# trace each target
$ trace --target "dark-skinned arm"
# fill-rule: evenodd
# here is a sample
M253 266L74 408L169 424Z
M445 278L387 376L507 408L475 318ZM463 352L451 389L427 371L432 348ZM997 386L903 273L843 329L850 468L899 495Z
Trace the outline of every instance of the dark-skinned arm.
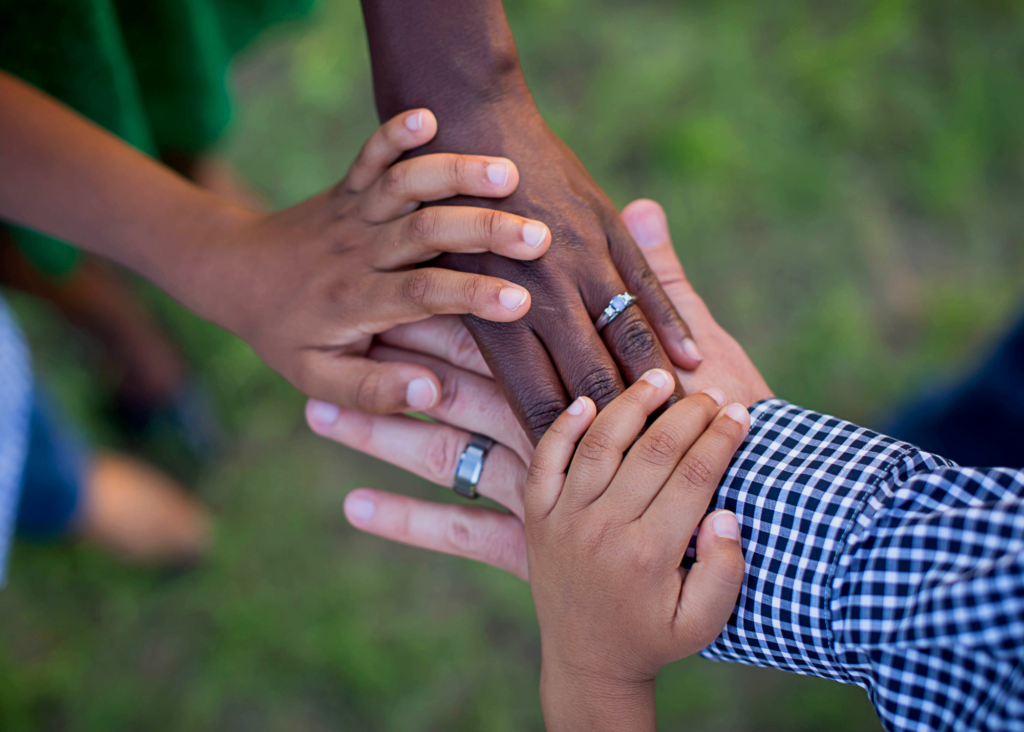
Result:
M512 195L499 201L460 197L443 203L496 208L546 222L554 235L550 251L536 262L518 262L492 255L441 257L440 264L453 269L501 277L528 287L532 296L532 310L517 323L493 324L469 316L465 321L523 426L535 442L572 399L582 395L592 398L600 409L651 367L672 371L672 362L694 369L702 360L687 328L648 267L615 208L575 156L547 126L536 107L520 68L517 52L500 0L362 0L372 59L376 99L380 116L385 119L402 109L425 106L434 111L440 124L436 139L415 154L443 151L508 156L520 170L520 184ZM640 299L599 334L592 325L614 295L627 291Z

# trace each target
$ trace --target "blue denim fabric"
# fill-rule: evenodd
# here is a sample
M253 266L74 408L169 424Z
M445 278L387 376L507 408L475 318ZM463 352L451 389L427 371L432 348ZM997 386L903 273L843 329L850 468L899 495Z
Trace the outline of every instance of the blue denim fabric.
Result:
M27 454L22 478L20 499L17 510L16 525L17 534L24 538L43 540L57 538L67 533L75 521L80 504L88 463L87 452L79 436L58 417L46 398L37 389L33 397Z

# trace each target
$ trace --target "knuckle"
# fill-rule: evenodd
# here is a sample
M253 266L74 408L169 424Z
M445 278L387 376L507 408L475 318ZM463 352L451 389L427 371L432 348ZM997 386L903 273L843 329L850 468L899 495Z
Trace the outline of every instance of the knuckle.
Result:
M462 278L461 291L461 301L468 306L475 306L485 294L488 289L488 278L481 276L470 275Z
M438 238L440 223L440 210L434 206L429 208L421 209L410 216L408 234L410 239L415 242L424 243L431 242Z
M359 378L354 397L356 405L361 411L372 412L378 411L382 405L380 403L382 383L381 373L376 368L367 371Z
M476 537L471 528L462 516L456 516L449 521L446 530L446 538L449 544L455 549L457 553L466 554L471 554L475 552L477 541Z
M576 457L586 462L602 462L619 453L618 447L611 435L601 428L596 429L592 428L584 437L577 448Z
M644 437L641 442L635 449L640 459L648 464L658 467L673 465L678 461L681 451L681 442L678 436L665 429L651 429Z
M537 439L541 438L565 408L564 399L551 396L543 397L524 406L522 412L523 421L527 427L528 431Z
M582 382L585 386L581 393L593 400L599 409L605 406L622 393L623 387L618 373L612 369L601 366L587 374Z
M465 328L460 327L454 330L450 340L448 349L450 360L457 365L463 365L470 364L478 360L481 355L477 344L471 333Z
M696 490L706 489L714 474L713 464L704 456L699 454L688 454L679 464L677 468L677 474L687 487Z
M408 166L404 163L398 163L388 168L385 172L381 179L381 189L383 193L392 196L396 196L400 195L405 191L408 181Z
M716 435L719 441L723 442L723 449L725 445L732 445L740 443L745 433L744 426L731 419L724 418L714 420L711 426L712 434Z
M433 287L432 276L430 272L426 270L417 270L410 273L403 279L401 295L407 302L417 307L422 308L429 300Z
M491 241L499 234L504 216L502 212L490 209L486 209L481 211L477 218L478 231L477 234L481 241Z
M579 541L585 556L595 555L601 552L610 545L616 544L617 531L615 526L606 520L602 520L585 526L579 530Z
M467 174L467 160L465 156L452 154L448 157L446 163L446 173L449 181L457 187L463 186L466 180Z
M441 394L436 408L443 413L457 414L469 411L470 404L464 393L464 383L459 373L455 371L444 369L439 375L441 383Z
M738 585L742 584L746 569L742 554L730 551L719 559L716 565L716 572L723 583L733 585Z
M645 536L641 536L633 545L631 555L632 562L637 568L643 572L648 572L662 564L665 556L665 548L661 543L653 541Z
M424 452L426 468L434 482L444 485L453 485L457 464L463 448L462 442L456 433L447 429L439 429L430 437Z
M637 315L634 306L633 311L627 321L621 325L615 334L613 340L621 357L627 359L646 356L658 350L659 344L655 335L645 320Z
M528 467L527 474L527 485L535 485L545 481L552 471L550 466L547 460L536 455Z

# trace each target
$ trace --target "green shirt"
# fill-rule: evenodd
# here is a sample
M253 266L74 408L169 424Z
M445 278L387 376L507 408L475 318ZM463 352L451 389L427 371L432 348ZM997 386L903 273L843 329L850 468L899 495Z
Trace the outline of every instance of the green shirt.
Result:
M308 13L315 0L0 0L0 68L41 89L136 147L154 156L166 152L188 155L202 152L216 141L231 120L232 107L227 85L227 73L232 57L267 26ZM26 255L47 272L57 275L69 272L77 262L77 250L48 237L15 227L10 229Z

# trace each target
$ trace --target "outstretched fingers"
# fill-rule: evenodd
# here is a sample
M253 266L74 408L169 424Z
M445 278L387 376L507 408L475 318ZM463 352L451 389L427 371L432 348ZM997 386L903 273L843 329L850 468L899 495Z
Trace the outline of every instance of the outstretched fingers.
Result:
M410 213L424 203L462 195L490 198L510 196L519 183L519 173L514 163L506 158L448 153L435 153L402 161L391 166L373 183L362 200L360 211L366 221L382 223Z
M437 404L440 393L439 379L430 369L418 364L404 363L382 363L359 357L338 354L330 350L309 352L301 373L293 377L292 382L302 393L328 404L374 414L386 414L429 409Z
M345 516L355 528L404 544L479 561L510 572L524 579L528 579L526 544L523 525L516 516L476 507L434 503L382 491L360 488L349 493L345 501Z
M551 235L546 224L501 211L474 207L448 206L435 206L420 209L394 221L380 225L377 235L381 245L375 249L373 263L378 269L394 269L424 262L444 253L477 254L487 252L518 260L533 260L543 255L551 244Z
M373 317L374 332L379 332L403 323L413 322L438 314L471 314L488 321L507 322L518 320L530 310L530 294L525 288L511 282L493 277L432 267L426 267L407 271L378 273L367 288L374 294L368 315Z

